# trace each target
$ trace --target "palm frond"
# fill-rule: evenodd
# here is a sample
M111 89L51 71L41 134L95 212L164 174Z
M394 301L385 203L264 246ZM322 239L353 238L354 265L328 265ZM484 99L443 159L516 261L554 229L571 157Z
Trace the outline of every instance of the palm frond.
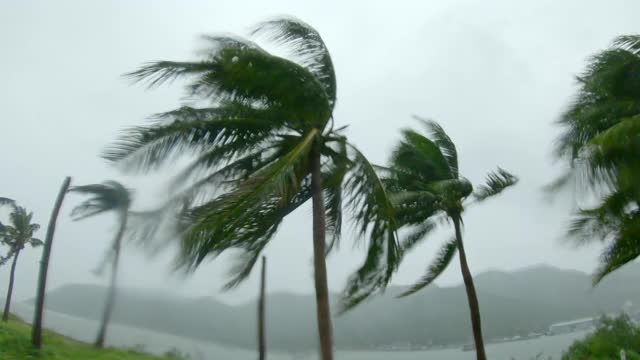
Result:
M353 167L345 185L348 196L347 206L352 210L356 227L360 236L364 237L368 234L369 240L366 260L355 273L350 276L342 299L342 311L346 311L354 307L372 294L384 289L397 269L401 254L397 239L397 226L392 202L382 182L373 166L359 150L353 146L349 145L354 152L352 159Z
M593 281L594 285L598 284L603 278L614 271L636 259L640 254L640 247L637 240L640 236L640 212L636 209L633 213L625 217L620 227L618 228L610 245L606 247L601 256L601 265L596 271L593 276Z
M9 198L1 197L0 198L0 206L11 205L15 204L15 201Z
M421 223L413 228L406 236L404 236L400 246L402 253L405 254L412 250L425 239L427 235L433 231L438 226L435 222L430 220L426 220Z
M453 178L457 178L459 173L457 151L454 143L441 126L436 121L421 118L415 115L414 118L422 123L429 132L431 140L439 147L442 154L446 160Z
M443 245L432 264L428 268L426 273L420 280L420 281L412 286L406 291L399 295L399 297L405 297L411 295L429 285L439 276L444 272L450 263L457 251L457 243L455 237Z
M406 190L420 189L423 184L453 178L449 164L442 152L439 146L434 143L431 139L411 129L406 129L402 131L403 137L401 141L393 150L390 161L391 166L395 171L401 186Z
M43 244L45 243L41 240L37 238L31 238L29 242L29 244L33 247L37 247L45 245Z
M235 248L241 249L250 254L249 259L253 259L272 237L284 217L307 200L310 196L308 155L318 135L318 130L314 130L299 140L298 144L287 154L277 161L257 171L244 181L240 182L235 189L218 197L212 201L190 210L189 220L191 224L185 232L181 242L180 266L193 269L209 255L214 256L228 249ZM250 260L246 267L234 267L236 274L228 285L232 288L247 276L253 264Z
M253 30L253 34L267 34L272 41L290 48L293 60L314 74L322 84L330 103L332 111L336 101L337 87L334 67L332 61L330 54L323 40L318 32L313 27L298 19L289 17L287 18L280 18L267 21L261 23Z
M241 144L248 143L258 144L271 136L273 131L283 127L287 117L281 117L279 112L272 108L266 109L258 109L238 104L227 104L216 108L201 108L183 107L177 110L156 115L156 122L149 126L134 127L126 130L120 138L103 152L102 157L111 162L117 162L119 166L128 171L137 170L147 171L156 168L180 154L191 152L199 153L204 150L218 151L218 158L226 155L233 150L237 151Z
M474 195L476 201L480 202L499 194L509 187L517 184L518 180L516 176L501 168L498 168L496 172L492 172L487 175L486 184L479 186Z
M74 208L71 214L74 220L80 220L109 211L127 211L132 201L132 192L119 182L115 181L106 181L101 184L93 184L81 186L76 186L69 189L68 191L93 196Z
M342 138L338 143L338 151L332 151L330 165L327 165L328 169L323 172L323 185L325 196L326 222L326 229L329 234L331 239L329 243L326 247L326 253L329 254L334 248L339 246L341 236L342 224L342 211L344 194L343 193L343 185L351 165L348 155L346 143L346 139ZM323 152L328 152L330 149L325 146Z
M613 42L613 46L625 49L630 51L637 55L640 55L640 35L624 35L616 38Z
M628 216L626 210L632 201L624 191L615 191L603 198L597 207L586 209L580 209L574 217L568 229L567 236L577 242L577 244L587 243L595 240L606 241L615 236L623 225L625 217Z
M135 82L141 82L146 81L149 87L153 87L161 85L167 81L171 81L183 76L194 76L209 72L213 64L212 61L205 61L195 62L156 61L147 63L137 70L129 73L126 73L125 76L130 78Z

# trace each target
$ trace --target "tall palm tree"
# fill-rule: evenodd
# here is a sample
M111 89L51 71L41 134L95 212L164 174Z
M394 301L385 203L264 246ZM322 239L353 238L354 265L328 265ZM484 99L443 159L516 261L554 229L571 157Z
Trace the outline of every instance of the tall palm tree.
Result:
M129 215L129 210L132 199L131 193L128 189L118 182L114 181L105 181L104 183L72 187L69 191L93 196L79 205L71 212L75 220L79 220L108 212L113 212L117 215L118 223L118 228L109 253L105 261L111 261L111 276L110 283L100 328L96 339L94 345L100 348L104 347L108 324L110 320L115 301L117 280L118 267L122 243L126 228ZM104 262L99 268L105 266Z
M323 360L333 359L331 320L325 255L340 238L343 197L356 210L355 221L361 235L369 234L369 259L350 280L351 295L357 298L373 292L384 286L392 274L398 254L392 206L373 168L361 152L348 142L341 129L334 126L333 110L336 103L336 79L330 54L319 33L305 22L291 18L282 18L260 23L252 33L286 48L287 58L275 56L248 39L231 36L204 36L209 46L198 60L185 62L163 61L152 62L129 75L137 81L148 80L151 87L179 77L188 79L188 95L192 100L210 104L202 107L186 106L158 115L156 124L130 129L117 143L105 152L104 157L121 165L125 169L151 170L180 154L195 154L194 162L178 175L173 194L174 203L187 204L180 229L182 265L189 269L195 268L208 256L214 257L225 250L234 248L244 250L244 255L233 269L227 288L234 287L248 276L264 248L274 236L283 219L308 200L312 199L314 274L320 347ZM327 230L332 237L326 242Z
M411 228L407 235L402 241L401 246L403 254L412 249L423 240L438 224L437 218L444 218L452 223L455 231L453 238L444 244L433 263L428 267L425 275L414 285L400 296L406 296L414 293L433 282L446 268L457 252L459 259L468 300L475 344L477 359L486 359L483 341L479 305L462 238L462 214L465 209L465 200L472 194L475 202L480 202L499 193L517 182L517 178L506 171L502 169L488 175L487 184L479 187L474 194L472 184L459 174L457 151L455 145L440 125L435 122L418 119L427 131L426 135L410 129L403 130L403 139L394 149L387 168L380 168L387 188L392 194L393 200L397 208L396 217L399 224Z
M66 177L63 182L55 202L50 216L45 239L44 247L41 258L38 279L31 336L31 340L33 345L36 349L40 349L42 344L42 327L44 308L46 287L49 264L50 256L52 248L57 219L65 197L68 192L71 181L71 177Z
M562 134L557 138L555 156L568 164L568 171L550 187L555 190L571 186L590 199L597 198L597 205L578 210L569 228L568 235L579 243L601 240L607 244L601 256L601 263L594 275L594 284L598 283L602 278L640 255L640 184L638 180L640 176L640 35L616 37L612 47L593 56L583 74L577 77L579 88L578 94L558 122L562 129Z
M15 271L19 255L26 245L30 245L33 247L41 246L44 242L34 237L34 233L40 228L40 224L32 223L33 213L28 211L23 207L19 206L14 202L8 202L0 200L3 204L10 204L13 208L9 215L10 225L0 224L0 239L5 245L9 246L9 252L6 259L13 259L10 274L9 282L3 315L3 321L8 321L15 276Z

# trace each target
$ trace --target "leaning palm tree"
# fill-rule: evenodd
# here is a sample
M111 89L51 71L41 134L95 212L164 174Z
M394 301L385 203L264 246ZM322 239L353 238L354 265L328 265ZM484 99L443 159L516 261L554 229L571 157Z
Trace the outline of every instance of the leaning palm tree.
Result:
M244 255L233 269L227 288L233 287L246 278L285 217L311 198L313 215L313 257L320 348L323 360L333 359L331 320L325 255L340 238L343 197L356 210L355 221L361 234L369 234L369 259L351 279L350 287L359 289L355 297L365 296L384 286L394 270L398 253L392 207L373 168L361 152L348 142L341 128L334 127L333 111L336 101L336 79L330 54L319 33L309 25L297 19L285 18L260 23L251 34L286 47L287 58L273 55L253 42L240 37L224 36L204 36L209 46L198 60L185 62L163 61L153 62L128 75L138 81L147 80L152 87L177 78L188 79L187 96L192 100L210 104L201 107L187 106L157 115L155 124L131 129L103 155L106 159L118 163L126 170L151 170L182 154L196 155L193 163L177 175L170 202L178 203L184 210L179 233L181 240L181 265L192 270L208 256L213 257L231 248L244 250ZM326 232L330 232L331 240L326 242Z
M9 247L9 252L5 259L13 259L10 272L10 276L2 321L8 321L14 283L16 267L19 255L26 245L30 245L33 247L41 246L44 242L34 237L34 233L40 228L39 224L32 223L33 213L28 211L23 207L19 206L14 202L7 202L0 200L1 202L12 205L12 210L9 215L10 221L10 225L0 224L0 240Z
M111 278L103 315L98 334L94 344L98 348L104 347L108 325L112 314L116 293L117 274L122 242L126 230L132 196L130 191L120 183L115 181L107 181L101 184L96 184L72 187L69 191L90 195L90 198L73 209L72 214L75 220L79 220L108 212L113 212L117 215L118 221L118 228L109 253L105 260L99 267L99 269L103 268L107 261L111 261Z
M379 169L384 175L385 185L392 194L394 204L397 208L396 217L399 224L411 228L401 244L402 253L406 253L422 241L438 224L438 218L443 218L452 223L455 231L453 238L444 244L433 263L427 269L427 273L414 285L400 296L406 296L414 293L433 282L447 267L454 256L458 254L469 306L477 359L486 359L483 341L479 305L462 238L462 214L466 206L465 199L472 195L475 202L480 202L499 193L517 182L517 178L506 171L502 169L488 175L487 184L480 186L473 194L473 188L470 182L459 174L457 151L455 145L440 125L435 122L418 119L426 129L426 135L410 129L404 130L402 139L392 152L389 167Z
M640 35L618 37L611 48L601 52L591 58L585 72L577 78L580 89L575 99L558 122L563 130L557 141L555 156L569 165L568 171L550 187L554 189L570 186L589 199L598 198L596 206L580 209L575 216L568 230L569 237L581 243L599 240L607 243L601 257L601 263L594 275L594 285L606 275L638 257L640 253L640 186L638 180L640 176Z

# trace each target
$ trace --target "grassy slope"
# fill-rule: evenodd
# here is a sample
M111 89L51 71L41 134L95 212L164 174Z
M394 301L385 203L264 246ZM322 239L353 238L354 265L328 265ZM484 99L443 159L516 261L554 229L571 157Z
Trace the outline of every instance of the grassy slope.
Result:
M39 353L33 349L30 340L31 326L14 317L8 323L0 322L0 359L5 360L25 360L29 359L48 360L85 360L89 359L102 360L151 360L170 359L140 353L130 350L109 349L97 350L90 345L76 341L50 331L44 331L44 344L42 349Z

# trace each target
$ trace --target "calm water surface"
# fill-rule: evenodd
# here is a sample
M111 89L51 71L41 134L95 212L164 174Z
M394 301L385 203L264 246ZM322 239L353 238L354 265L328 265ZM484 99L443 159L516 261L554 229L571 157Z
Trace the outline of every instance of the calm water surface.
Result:
M143 346L145 351L160 354L175 348L191 354L193 360L255 360L256 356L255 352L230 348L177 336L116 324L109 326L107 341L108 345L119 347L130 347ZM486 348L489 358L496 360L530 360L538 354L543 352L545 360L551 355L554 360L558 360L562 352L575 340L584 336L584 332L567 334L522 341L498 344L489 344ZM337 360L419 360L429 359L440 360L475 360L474 352L465 352L455 349L412 352L383 352L347 351L337 352L336 356ZM83 341L93 342L98 326L98 322L54 312L48 310L45 314L45 327L70 337ZM311 360L316 359L315 354L301 354L269 353L269 360ZM31 319L33 315L33 307L22 304L16 304L12 311L27 320Z

